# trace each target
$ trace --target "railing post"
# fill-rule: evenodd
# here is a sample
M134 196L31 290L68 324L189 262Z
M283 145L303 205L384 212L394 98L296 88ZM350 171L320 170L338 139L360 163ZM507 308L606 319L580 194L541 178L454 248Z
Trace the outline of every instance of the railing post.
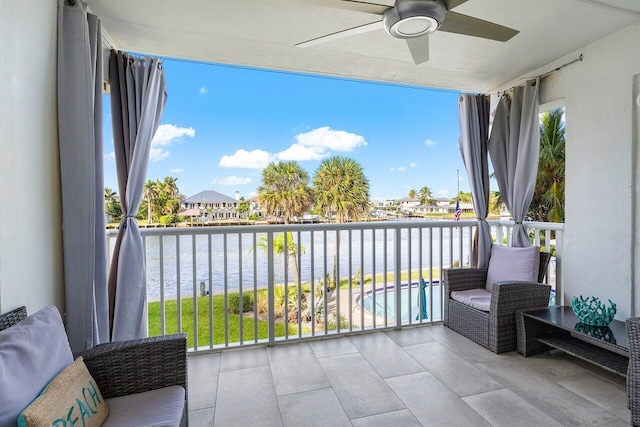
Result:
M401 270L402 266L401 261L401 228L395 228L394 250L395 254L394 267L395 270L394 275L395 301L395 307L396 329L400 329L402 322L401 307L402 309L401 292Z
M563 237L564 229L562 232L556 231L555 236L556 240L555 271L556 302L556 304L565 305L565 300L563 290L562 276L563 241ZM551 245L549 245L549 251L551 251Z
M273 239L274 233L270 230L267 234L267 255L268 263L267 261L268 281L268 332L269 330L268 345L273 346L275 343L275 317L274 294L275 279L274 270L274 250Z

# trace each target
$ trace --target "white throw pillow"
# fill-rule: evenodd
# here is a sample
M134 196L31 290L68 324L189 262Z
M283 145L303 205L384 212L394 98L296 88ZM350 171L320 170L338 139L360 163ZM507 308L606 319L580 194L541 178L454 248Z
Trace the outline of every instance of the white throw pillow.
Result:
M524 248L493 245L491 251L487 275L486 290L491 292L493 283L503 281L516 281L537 282L539 266L540 252L540 248L535 246Z

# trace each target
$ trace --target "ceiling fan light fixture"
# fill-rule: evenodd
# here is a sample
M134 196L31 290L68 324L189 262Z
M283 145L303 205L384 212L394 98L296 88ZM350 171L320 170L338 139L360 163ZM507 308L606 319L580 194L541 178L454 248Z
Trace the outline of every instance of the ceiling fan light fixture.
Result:
M392 36L400 38L408 38L417 37L434 32L438 28L438 23L434 18L423 16L415 16L399 20L389 28L389 32Z
M447 11L445 4L440 0L398 0L396 6L387 10L383 15L383 23L385 29L391 36L402 39L408 39L422 36L436 31L445 18Z

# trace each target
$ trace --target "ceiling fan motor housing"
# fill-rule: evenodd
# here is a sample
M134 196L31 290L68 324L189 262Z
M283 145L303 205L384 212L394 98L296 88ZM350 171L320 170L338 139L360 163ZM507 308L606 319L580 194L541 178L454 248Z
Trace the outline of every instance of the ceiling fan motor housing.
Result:
M395 7L388 9L383 16L383 23L386 31L394 37L404 39L419 37L434 32L444 20L447 12L447 8L443 0L397 0Z

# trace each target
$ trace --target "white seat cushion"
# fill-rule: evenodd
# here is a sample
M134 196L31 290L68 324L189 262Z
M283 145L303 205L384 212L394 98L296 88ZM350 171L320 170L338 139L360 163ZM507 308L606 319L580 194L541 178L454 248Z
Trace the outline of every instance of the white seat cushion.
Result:
M102 427L144 426L149 427L168 427L179 426L182 417L185 400L185 389L180 386L170 386L165 388L129 395L106 399L109 410L109 415Z
M486 290L491 292L493 283L503 281L514 281L537 282L540 259L540 248L535 246L524 248L493 245L491 251L486 284Z
M451 298L459 302L469 306L473 307L482 311L489 312L490 305L491 299L491 293L484 289L470 289L472 290L459 291L455 291L451 292Z

